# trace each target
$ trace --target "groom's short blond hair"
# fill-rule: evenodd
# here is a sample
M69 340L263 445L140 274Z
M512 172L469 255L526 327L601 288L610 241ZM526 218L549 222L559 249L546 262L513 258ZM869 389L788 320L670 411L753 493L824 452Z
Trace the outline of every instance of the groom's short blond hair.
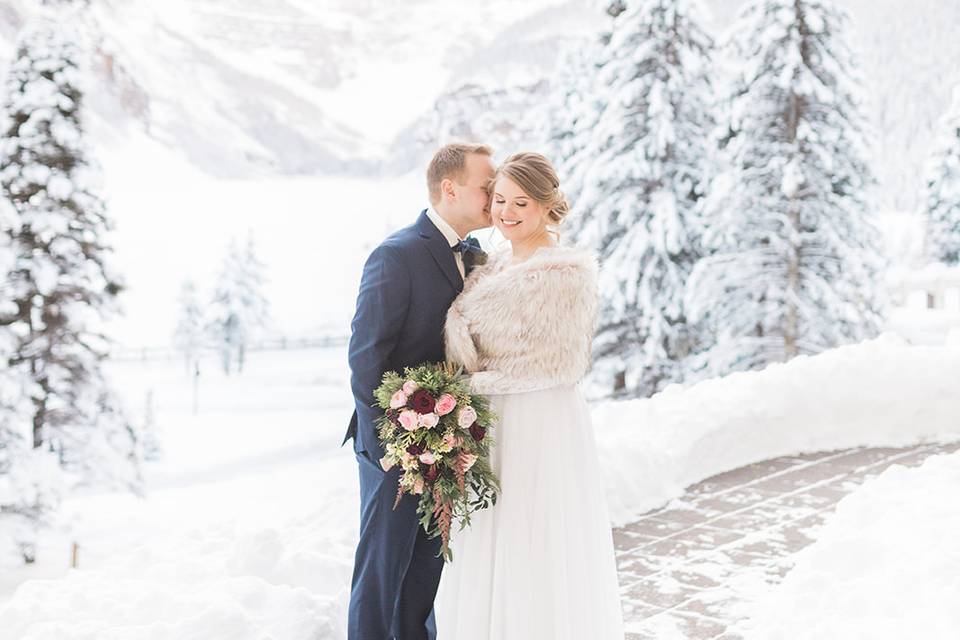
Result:
M430 203L436 205L440 200L440 184L445 179L452 179L462 184L465 179L466 165L466 157L470 154L478 154L488 156L493 156L493 149L487 145L482 144L452 143L444 146L436 152L427 169L427 183Z

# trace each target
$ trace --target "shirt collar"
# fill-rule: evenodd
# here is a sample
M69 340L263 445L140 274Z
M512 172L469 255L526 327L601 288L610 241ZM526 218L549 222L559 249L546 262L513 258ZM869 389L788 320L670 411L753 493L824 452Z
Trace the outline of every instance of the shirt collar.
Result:
M457 233L439 214L432 206L427 209L427 216L445 238L452 248L462 240Z

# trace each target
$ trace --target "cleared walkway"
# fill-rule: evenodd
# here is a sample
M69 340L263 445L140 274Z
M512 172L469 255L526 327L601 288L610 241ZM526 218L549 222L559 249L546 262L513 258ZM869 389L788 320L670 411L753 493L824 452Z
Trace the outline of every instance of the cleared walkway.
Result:
M614 532L628 640L727 639L738 638L726 628L744 616L748 603L782 579L792 566L792 555L815 540L817 528L834 509L838 501L869 478L896 464L914 467L931 455L957 451L960 443L923 445L906 448L866 448L777 458L720 474L688 488L684 496Z

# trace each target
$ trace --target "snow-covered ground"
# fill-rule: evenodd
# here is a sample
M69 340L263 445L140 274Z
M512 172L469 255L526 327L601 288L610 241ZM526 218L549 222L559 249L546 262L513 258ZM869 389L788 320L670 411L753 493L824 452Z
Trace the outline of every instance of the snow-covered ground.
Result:
M198 415L192 415L191 381L179 362L113 362L109 369L133 412L142 410L146 393L152 389L166 457L149 467L146 499L108 493L69 499L58 528L44 537L36 567L4 565L0 578L0 640L279 638L286 640L342 639L358 519L357 469L350 447L338 448L351 409L344 349L340 348L252 353L245 375L226 379L211 360L204 361L200 378ZM685 485L730 468L790 452L868 444L895 444L960 437L960 352L955 348L912 346L890 336L753 372L668 390L650 400L596 405L593 416L615 524L675 497ZM67 570L71 542L79 543L79 569Z
M343 349L251 353L245 376L225 379L212 359L202 362L197 415L192 415L192 385L180 362L113 363L109 371L134 412L142 408L147 391L153 390L157 423L163 434L165 458L147 469L147 498L110 494L91 495L66 502L59 528L43 539L36 567L0 566L0 600L5 601L19 585L14 598L0 610L0 637L4 640L141 638L179 640L187 638L311 639L340 637L358 522L357 467L350 447L338 448L349 417L349 390ZM79 570L67 570L72 541L79 544ZM30 581L39 576L55 578L51 581Z
M957 488L960 484L960 454L933 456L916 469L894 466L839 502L835 513L819 531L815 542L795 556L796 564L781 584L754 604L754 615L737 631L752 640L820 640L826 638L853 640L947 639L956 637L960 624L960 540L960 503L957 499Z
M831 350L813 357L801 356L787 363L771 365L761 372L737 373L685 387L673 386L650 399L605 403L596 407L593 414L606 470L613 520L619 524L682 493L683 488L709 476L753 462L790 454L869 445L895 446L943 438L960 438L960 349L910 345L892 333L874 340Z

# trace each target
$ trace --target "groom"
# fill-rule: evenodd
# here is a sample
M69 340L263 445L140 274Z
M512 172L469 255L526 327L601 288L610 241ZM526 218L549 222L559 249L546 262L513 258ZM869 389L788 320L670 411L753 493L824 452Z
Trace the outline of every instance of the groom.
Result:
M469 232L490 226L487 185L494 172L491 149L483 145L451 144L437 151L426 172L431 207L422 212L415 223L391 235L372 252L363 269L349 347L351 382L356 408L343 443L352 437L359 466L361 506L360 537L355 557L348 625L348 640L433 640L436 636L433 605L443 566L439 538L428 540L416 514L417 496L406 494L393 510L401 469L398 465L385 473L379 461L384 454L374 424L380 413L372 394L386 371L444 360L443 326L448 308L463 286L463 279L477 259L479 244L471 238L463 240Z

